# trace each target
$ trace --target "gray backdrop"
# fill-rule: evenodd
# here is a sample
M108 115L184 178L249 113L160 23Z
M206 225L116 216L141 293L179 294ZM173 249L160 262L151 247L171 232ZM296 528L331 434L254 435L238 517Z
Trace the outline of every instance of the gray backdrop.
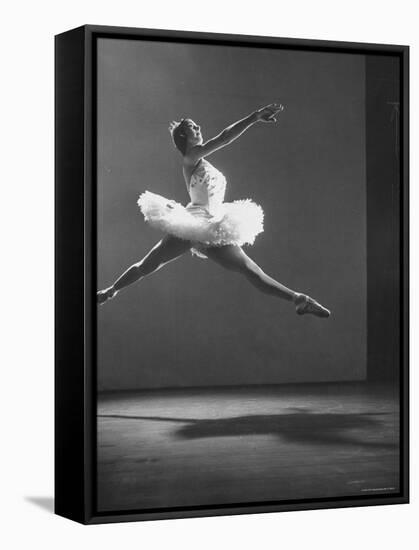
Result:
M181 171L181 158L171 144L167 128L170 120L189 116L202 125L204 138L212 137L227 125L265 104L279 100L286 106L278 124L258 124L229 147L209 158L226 176L228 181L227 200L251 197L265 209L265 231L247 251L268 273L292 288L309 293L333 310L330 320L296 316L290 304L259 293L240 276L223 270L212 262L186 256L125 291L98 311L98 386L100 390L185 386L250 384L364 379L366 374L366 288L365 61L364 56L125 40L101 39L98 48L98 287L109 285L125 269L140 258L161 236L145 224L136 204L138 194L147 189L186 204L188 198Z

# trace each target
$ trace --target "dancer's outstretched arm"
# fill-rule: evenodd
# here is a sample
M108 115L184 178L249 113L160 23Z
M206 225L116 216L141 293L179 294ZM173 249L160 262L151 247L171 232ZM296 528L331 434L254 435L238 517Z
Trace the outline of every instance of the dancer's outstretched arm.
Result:
M202 144L196 145L189 149L184 159L195 165L201 158L208 156L219 149L228 145L234 141L256 122L263 122L272 123L277 121L276 117L283 109L283 105L276 103L272 103L252 113L246 117L234 123L227 127L219 134L213 138Z

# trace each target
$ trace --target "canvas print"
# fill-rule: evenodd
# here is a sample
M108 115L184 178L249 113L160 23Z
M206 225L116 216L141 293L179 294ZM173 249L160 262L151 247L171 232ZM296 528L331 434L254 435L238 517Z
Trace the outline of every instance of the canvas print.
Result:
M399 281L390 262L399 256L396 212L400 201L399 63L398 58L340 52L104 37L97 40L96 82L97 126L97 349L96 500L98 513L307 501L390 495L400 493L399 394L399 342L397 337ZM373 244L378 267L390 257L388 269L374 275ZM378 202L368 198L379 192Z

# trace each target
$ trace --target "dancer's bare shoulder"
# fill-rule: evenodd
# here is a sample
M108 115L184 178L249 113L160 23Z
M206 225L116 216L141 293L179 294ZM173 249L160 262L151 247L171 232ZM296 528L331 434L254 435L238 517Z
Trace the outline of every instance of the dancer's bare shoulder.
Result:
M193 161L188 158L188 157L184 156L183 159L183 164L182 169L184 178L187 186L189 186L190 181L193 174L197 166L200 162L200 160L196 161L197 160Z

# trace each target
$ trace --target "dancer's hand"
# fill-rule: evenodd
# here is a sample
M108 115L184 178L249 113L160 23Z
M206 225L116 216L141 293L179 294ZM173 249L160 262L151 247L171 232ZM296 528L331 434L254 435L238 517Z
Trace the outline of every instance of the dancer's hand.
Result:
M112 299L116 294L117 292L112 286L97 292L97 302L99 305L103 305L104 303L110 299Z
M277 117L278 113L282 112L284 109L283 105L278 103L272 103L256 111L256 115L258 120L262 122L272 123L277 121Z

